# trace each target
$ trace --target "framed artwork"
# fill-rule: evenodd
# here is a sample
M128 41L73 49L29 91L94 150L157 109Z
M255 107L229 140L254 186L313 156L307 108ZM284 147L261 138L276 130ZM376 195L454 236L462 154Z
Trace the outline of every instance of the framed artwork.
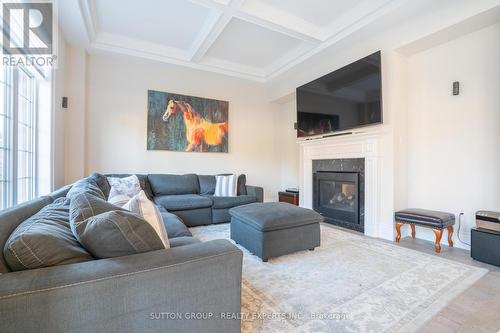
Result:
M228 102L224 101L157 91L148 90L147 150L163 150L197 152L228 152Z

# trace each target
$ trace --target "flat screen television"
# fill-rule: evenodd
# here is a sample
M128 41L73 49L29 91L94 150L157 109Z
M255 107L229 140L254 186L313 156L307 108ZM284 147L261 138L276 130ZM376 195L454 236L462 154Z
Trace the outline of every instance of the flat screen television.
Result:
M382 123L381 68L381 55L379 51L311 82L297 88L297 137L305 137L323 135L369 125Z

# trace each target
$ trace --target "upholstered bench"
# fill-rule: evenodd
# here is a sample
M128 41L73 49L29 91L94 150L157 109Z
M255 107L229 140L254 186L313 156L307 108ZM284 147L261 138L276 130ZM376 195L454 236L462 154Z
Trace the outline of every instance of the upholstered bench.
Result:
M453 245L452 236L454 231L453 226L455 223L455 218L454 214L444 212L419 209L405 209L395 213L396 229L397 233L396 242L399 242L401 238L401 226L404 224L410 224L412 232L412 238L415 238L415 225L432 228L435 234L435 249L437 253L440 253L441 247L440 242L442 237L443 229L447 227L448 233L448 243L451 248Z
M311 250L320 245L320 224L323 220L322 216L312 210L298 207L287 203L279 202L273 202L271 203L255 203L237 207L230 209L231 221L230 233L233 240L247 249L265 262L271 257L275 257L303 250Z

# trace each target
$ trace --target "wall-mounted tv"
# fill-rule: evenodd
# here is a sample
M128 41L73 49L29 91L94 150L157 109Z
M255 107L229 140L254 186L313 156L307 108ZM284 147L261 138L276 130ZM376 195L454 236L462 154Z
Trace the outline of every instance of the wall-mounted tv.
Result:
M379 51L311 82L297 88L297 137L304 137L329 134L334 132L341 131L374 124L382 123L381 67L381 55Z

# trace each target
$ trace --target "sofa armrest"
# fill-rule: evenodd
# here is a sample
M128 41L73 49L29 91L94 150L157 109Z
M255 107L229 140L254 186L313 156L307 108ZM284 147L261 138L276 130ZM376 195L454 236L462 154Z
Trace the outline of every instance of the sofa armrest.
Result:
M263 202L263 189L262 187L247 185L246 186L247 195L253 196L257 198L258 200L258 202Z
M79 331L168 332L240 332L240 320L227 320L221 314L239 314L241 305L241 286L242 252L228 240L217 240L204 243L190 245L117 258L97 260L75 264L9 273L0 275L0 312L2 316L2 332L39 331L56 332ZM202 319L193 318L193 314L200 315Z

